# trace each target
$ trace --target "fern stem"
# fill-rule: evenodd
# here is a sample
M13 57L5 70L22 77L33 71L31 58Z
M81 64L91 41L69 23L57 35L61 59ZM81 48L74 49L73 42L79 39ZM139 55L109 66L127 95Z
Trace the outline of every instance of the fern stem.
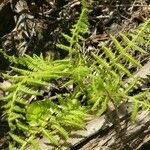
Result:
M83 8L80 16L79 20L78 20L74 30L73 31L73 35L70 42L70 48L69 46L70 51L69 52L69 57L72 65L73 59L72 61L73 57L73 45L76 44L74 43L79 41L76 41L76 35L80 34L79 33L80 23L81 23L84 16L88 11L87 8Z
M12 112L14 108L14 104L16 100L18 91L19 91L20 87L22 83L21 81L19 84L18 82L18 85L13 95L11 103L10 108L8 112L8 116L9 114L8 119L8 123L11 128L12 125L12 121L11 116L12 118ZM13 128L12 126L11 130Z

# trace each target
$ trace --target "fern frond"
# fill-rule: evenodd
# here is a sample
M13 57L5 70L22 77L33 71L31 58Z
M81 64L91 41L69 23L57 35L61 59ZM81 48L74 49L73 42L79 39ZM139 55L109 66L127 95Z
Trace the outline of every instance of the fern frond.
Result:
M103 44L104 45L101 45L102 50L107 54L105 55L111 59L109 60L114 60L115 57L116 59L116 57L111 50L112 49L110 49Z
M101 102L101 106L99 110L98 111L97 115L99 116L103 114L107 109L108 102L108 98L104 98L106 99Z
M37 90L32 90L34 89L29 88L26 86L24 86L22 85L19 90L20 91L26 94L33 95L42 95L42 93Z
M140 47L136 44L130 40L129 39L125 34L120 33L121 37L122 37L124 42L128 45L131 47L129 48L133 48L133 49L142 53L147 53L144 49Z
M129 70L124 67L124 66L119 63L115 63L114 65L117 69L125 74L127 74L130 78L132 75Z
M139 79L133 77L132 74L128 68L123 64L122 64L120 60L123 59L127 62L129 62L133 64L133 65L137 67L141 67L142 66L132 55L128 53L129 48L131 48L135 51L138 51L142 53L146 53L144 49L138 46L138 44L135 38L133 40L129 40L129 39L126 35L121 33L122 34L120 34L122 38L124 43L122 45L115 37L111 35L110 36L118 53L113 53L111 49L104 45L100 46L104 52L106 56L105 58L102 58L95 53L91 52L95 60L98 65L93 65L93 70L95 70L95 76L91 77L97 81L93 80L88 87L89 88L88 93L90 98L90 102L94 103L91 109L94 110L99 107L100 107L100 113L107 109L107 105L108 101L103 101L108 98L106 97L111 97L113 101L117 104L121 102L120 100L124 98L128 98L125 96L128 95L133 87L135 87L139 80ZM126 88L126 84L122 77L122 76L126 75L134 79L132 81ZM132 106L135 108L131 117L135 116L137 113L139 105L139 101L138 103ZM144 105L148 107L148 103ZM137 100L137 98L131 97L133 98ZM108 61L107 57L108 58L110 59ZM143 94L141 97L144 96ZM96 82L99 81L98 83Z
M132 37L132 41L137 45L138 44L145 46L148 46L150 44L149 35L150 21L150 19L146 19L148 20L145 20L145 22L141 24L135 29L130 33L129 34L130 37Z
M88 26L89 26L87 14L88 14L88 4L86 0L82 0L82 10L79 18L76 23L72 26L71 32L71 36L70 36L66 34L62 34L67 41L69 42L69 46L68 46L61 44L57 44L58 47L64 50L70 51L69 52L69 59L70 57L72 63L73 59L72 61L73 53L76 53L76 50L78 54L81 50L82 49L80 44L79 43L80 41L84 41L84 39L83 35L87 33L89 33L89 31Z
M3 76L11 81L11 86L1 87L8 95L0 99L6 103L3 105L9 126L13 130L11 135L12 139L20 144L20 149L24 149L27 144L31 144L33 140L36 140L36 134L40 134L49 138L51 143L58 146L60 143L55 141L56 135L53 133L57 133L67 140L69 133L65 128L70 126L75 127L83 127L84 125L83 121L85 116L83 110L74 110L79 107L72 107L73 104L66 105L66 102L60 107L56 104L50 101L50 100L32 103L30 105L29 98L38 95L42 95L42 93L39 89L39 87L44 87L50 85L49 81L59 79L63 77L67 78L67 75L69 79L71 73L69 69L71 69L69 62L69 59L52 61L47 61L42 58L35 55L33 57L25 55L15 59L16 61L15 67L12 67L12 69L17 75L4 74ZM19 141L19 135L13 133L13 131L18 130L25 133L27 132L29 136L24 144ZM87 68L82 74L82 76L86 76ZM72 114L70 108L75 114L76 112L76 117ZM64 119L63 114L66 114ZM81 72L79 70L75 72ZM81 67L79 69L83 70ZM52 114L57 114L55 115Z
M43 135L45 135L50 141L53 145L59 146L59 142L58 141L49 131L50 130L47 130L43 129L42 131Z
M58 131L58 133L62 135L65 139L68 139L68 132L62 127L59 125L55 124L51 126L52 128L53 129L57 131Z
M137 101L134 101L132 105L134 106L132 106L132 110L131 117L132 121L135 121L136 120L137 112L138 114L139 105Z
M110 36L116 47L116 48L120 53L120 55L124 56L127 60L137 67L141 67L141 64L134 59L130 54L126 52L126 48L123 48L123 47L117 40L114 36L110 35Z
M25 132L29 131L29 126L28 126L24 124L19 121L17 121L17 124L18 128L19 128L23 131L27 131Z
M126 88L124 92L125 94L129 94L129 93L135 86L138 82L139 78L134 78L129 84Z
M78 106L78 110L76 110L76 107L72 107L73 104L70 103L71 109L67 106L66 107L66 103L62 104L61 107L61 108L56 104L55 104L49 100L44 101L36 102L35 102L29 105L26 116L29 124L30 125L35 129L35 127L39 127L37 128L38 135L40 133L44 136L48 138L51 142L53 144L58 146L59 144L59 143L53 132L54 131L56 132L66 139L68 138L69 134L67 130L65 128L70 126L73 127L82 127L83 129L83 120L85 116L85 114L82 108L82 112ZM44 129L43 126L48 127L47 129ZM38 129L39 128L41 128L41 131L39 130ZM52 115L55 114L55 116Z
M139 79L133 77L131 72L127 67L125 64L126 62L131 64L136 67L140 67L142 66L130 52L132 48L132 53L134 53L134 51L139 51L137 52L145 54L148 53L144 50L143 45L143 44L139 43L142 36L142 43L148 43L149 41L149 33L148 33L150 26L150 20L148 20L135 29L130 35L130 33L126 34L120 33L120 37L122 41L120 41L115 37L111 35L110 34L111 39L113 42L113 50L105 45L103 43L100 47L104 52L105 53L104 58L102 58L97 54L92 52L92 54L95 60L95 64L99 64L97 65L92 65L94 71L95 69L95 76L98 76L96 77L92 77L91 75L91 78L95 79L100 82L97 83L96 81L91 79L93 81L87 85L89 89L88 92L90 98L90 102L94 102L92 109L93 110L95 110L95 108L98 108L107 96L111 95L112 99L117 103L118 103L120 98L121 99L126 98L125 94L126 95L130 94L130 92L137 84L139 80ZM132 82L126 87L126 83L123 78L124 76L128 76L132 78ZM108 105L104 103L106 105L102 105L102 107ZM99 95L98 97L99 93L101 93L100 97ZM123 59L125 63L122 62ZM102 91L100 92L98 93L97 91ZM137 113L132 113L134 114L133 116ZM135 35L132 33L136 33ZM147 103L146 106L148 106ZM139 101L138 104L139 106Z
M30 141L30 142L34 150L41 150L40 146L39 145L39 141L35 139L33 140Z
M92 52L92 54L96 60L100 65L103 65L101 66L109 70L110 66L109 65L105 60L101 58L97 55Z
M25 138L24 140L23 138L16 135L12 133L9 133L9 134L13 139L14 140L21 144L22 146L25 142Z
M131 117L132 121L135 121L136 119L137 114L140 107L144 108L145 109L149 109L150 111L150 102L148 101L143 101L144 98L146 98L146 95L148 91L144 91L146 92L142 92L132 97L131 99L133 103L132 106L133 104L132 108L132 112Z

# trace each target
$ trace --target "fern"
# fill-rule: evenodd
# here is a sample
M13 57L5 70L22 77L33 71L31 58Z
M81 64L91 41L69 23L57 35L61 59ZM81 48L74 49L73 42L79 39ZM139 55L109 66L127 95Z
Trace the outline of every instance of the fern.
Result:
M9 126L12 129L9 133L13 140L20 144L20 149L24 149L29 144L34 144L37 137L37 135L42 135L48 138L53 145L59 146L58 138L55 137L57 132L63 139L67 139L69 135L69 129L68 131L65 129L69 127L82 128L85 126L83 121L86 117L86 111L77 103L72 103L73 96L67 96L62 98L59 95L59 100L60 106L56 103L51 101L51 99L42 99L35 102L30 103L29 99L31 99L31 97L42 96L42 87L51 86L50 82L55 81L62 78L69 78L70 74L69 68L70 68L69 60L65 60L59 61L61 60L51 61L46 61L41 57L35 55L32 57L26 55L19 58L15 58L16 67L12 67L12 69L17 75L4 74L3 76L7 79L11 80L12 84L7 87L2 87L0 88L8 94L0 99L5 101L5 105L3 105ZM22 130L26 136L23 138L15 134L16 129L21 132ZM21 62L21 58L22 60L24 63ZM13 58L12 62L14 60L14 56ZM11 60L11 57L8 58Z
M43 89L48 86L51 88L52 82L57 82L58 79L67 78L71 81L79 83L82 82L82 78L85 76L88 69L81 66L73 69L72 64L69 64L73 62L73 56L76 52L74 51L81 48L79 42L85 39L81 36L88 32L88 28L87 13L88 12L86 0L82 0L82 6L83 6L81 14L78 20L71 30L72 34L71 37L65 34L62 35L70 42L70 46L60 45L58 46L64 49L69 50L69 59L53 61L49 59L50 60L45 61L41 54L40 58L36 55L33 55L33 57L27 55L21 56L18 58L13 56L9 56L1 50L1 51L8 60L14 64L12 68L13 74L4 74L5 79L10 80L12 84L8 87L1 87L1 89L7 93L5 97L1 98L1 100L5 101L4 110L5 108L5 113L9 126L11 129L9 133L10 137L19 144L19 149L25 149L28 144L32 144L33 148L40 149L39 145L34 147L38 139L38 135L48 138L51 144L59 147L60 143L58 137L66 140L69 136L70 128L73 129L73 127L78 128L84 128L84 121L86 117L86 110L80 104L77 99L78 99L77 95L78 91L71 93L67 93L67 95L56 95L56 101L59 101L60 106L56 103L51 101L51 99L46 99L42 96L43 94ZM10 141L9 148L14 150L15 145L14 146ZM31 103L32 97L38 100ZM39 96L44 98L41 99L35 98ZM80 72L84 69L85 70L81 75ZM21 137L22 132L26 136Z
M121 63L122 61L120 60L124 59L124 61L131 63L137 68L143 66L130 54L130 50L132 47L132 52L134 55L134 51L138 51L140 53L147 53L143 48L142 46L139 46L139 37L145 35L145 31L147 31L150 26L150 20L148 20L135 29L137 35L132 36L132 40L127 37L131 37L131 33L127 34L120 33L120 35L122 39L122 45L115 37L111 35L110 36L114 44L114 46L116 53L111 52L114 50L114 49L112 50L105 45L103 45L100 47L104 52L106 57L102 58L95 53L92 52L92 55L95 60L95 64L92 65L93 69L95 73L91 76L91 80L92 80L87 86L89 97L89 101L90 103L94 103L92 109L92 110L99 109L100 106L99 114L100 114L106 110L107 110L109 101L111 101L117 108L122 102L122 100L132 100L133 102L133 106L131 118L134 120L140 107L150 109L149 101L139 101L139 99L146 98L146 95L147 91L133 96L130 96L130 92L138 83L140 79L140 78L133 77L133 76L130 70L126 67L125 63ZM128 76L133 79L131 83L127 85L126 80L124 80L124 76ZM148 43L149 39L148 38L141 42Z
M58 44L57 46L69 52L69 57L62 60L45 60L42 55L40 56L34 55L32 56L26 55L18 57L12 56L8 56L4 51L0 51L13 65L11 73L3 74L4 78L10 81L10 86L1 86L0 88L4 91L5 95L0 100L4 102L3 106L4 110L4 114L10 128L9 135L12 140L9 144L9 149L13 149L18 148L22 150L26 148L28 145L32 145L33 149L40 149L40 145L38 144L39 136L47 138L51 144L60 148L61 144L60 139L64 140L68 139L71 130L75 129L84 129L85 125L85 121L89 112L93 111L100 115L109 110L110 103L114 105L116 110L121 105L122 101L132 101L132 112L131 119L134 120L140 107L144 109L150 109L149 101L143 100L147 94L147 90L132 96L131 93L132 89L137 85L140 79L134 77L132 72L125 64L126 62L131 64L138 68L142 66L135 58L132 54L136 51L140 53L147 53L142 46L149 43L148 32L150 25L150 20L147 20L131 33L126 34L120 33L121 41L112 35L110 37L113 43L113 47L111 48L103 44L100 48L105 54L105 58L102 58L97 54L93 52L91 54L93 59L92 61L88 61L81 56L83 51L82 44L84 40L84 36L88 31L88 20L87 16L88 12L88 4L86 0L82 0L82 11L79 18L71 30L71 36L63 34L64 38L69 42L69 46ZM44 90L49 88L51 91L54 83L58 84L59 88L65 88L65 92L61 93L55 93L54 97L44 97ZM131 82L127 83L125 79L126 75L131 78ZM81 105L85 101L87 106Z
M148 19L144 21L146 22L142 24L141 24L134 30L130 33L129 32L129 36L134 40L131 40L135 42L134 43L132 42L133 43L129 45L133 46L135 45L137 48L137 44L138 44L145 47L146 50L147 46L149 46L150 42L149 37L149 33L150 19Z
M75 26L74 24L71 30L71 36L70 36L66 34L62 34L65 39L69 42L69 46L68 46L61 44L57 44L58 47L69 52L69 57L71 61L72 64L73 61L73 55L76 55L80 53L78 52L82 50L81 44L80 46L79 42L84 41L84 39L83 35L86 35L84 34L89 33L88 26L89 25L88 20L87 13L88 15L88 4L87 0L82 0L82 11L79 18L75 24ZM77 59L78 57L79 56L74 57Z

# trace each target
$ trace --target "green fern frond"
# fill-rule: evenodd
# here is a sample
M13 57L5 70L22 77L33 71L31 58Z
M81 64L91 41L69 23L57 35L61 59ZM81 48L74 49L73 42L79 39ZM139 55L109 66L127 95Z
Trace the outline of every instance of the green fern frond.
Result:
M132 106L133 104L132 108L132 112L131 117L132 121L135 121L136 119L137 114L140 107L141 107L145 109L149 109L150 111L150 102L148 101L144 101L142 100L146 98L146 95L148 91L144 91L146 92L142 92L132 97L131 99L133 103Z
M98 64L99 63L101 65L103 65L101 66L109 70L110 66L109 65L105 60L101 58L97 55L92 52L92 54L96 60Z
M129 32L129 36L133 37L132 38L132 41L136 43L136 45L140 43L140 45L147 46L150 44L149 35L150 20L150 19L146 19L148 20L145 20L145 22L141 24L135 29L130 33Z
M134 101L132 105L133 105L132 108L132 112L131 117L132 121L135 121L136 120L137 112L138 114L139 105L137 101Z
M53 129L57 131L58 131L58 133L62 135L65 139L68 139L68 132L62 127L59 125L55 124L51 126L52 128Z
M123 64L118 63L115 63L114 65L117 69L125 74L127 74L130 78L132 75L128 69L125 69L127 68L122 65Z
M25 143L25 139L23 139L23 138L16 135L12 133L9 133L10 136L16 141L22 145Z
M84 39L83 35L87 33L89 33L89 31L88 26L89 26L87 14L88 14L88 2L86 0L82 0L82 11L79 18L76 23L76 24L73 25L71 31L71 36L70 36L66 34L62 34L67 41L69 42L69 46L68 46L61 44L57 44L58 47L64 50L70 51L69 52L69 57L71 60L72 63L73 59L72 61L73 54L77 52L78 54L81 50L82 49L80 44L79 43L80 41L84 41Z
M101 102L101 106L99 110L98 111L97 115L99 116L103 114L107 109L108 105L107 107L108 103L108 98L104 98L106 99Z
M120 33L121 37L122 37L124 42L125 42L125 44L130 46L130 48L134 48L133 49L142 53L147 53L144 49L140 47L129 39L125 34Z
M49 131L49 130L42 129L44 130L42 130L43 136L44 134L46 138L47 137L53 145L59 146L59 142L58 141Z
M130 54L126 52L126 48L123 47L117 40L114 36L110 35L111 38L114 43L116 48L120 53L120 55L124 56L127 60L137 67L141 67L141 64L134 59ZM130 43L129 45L131 45Z
M60 145L53 139L56 138L53 132L57 133L67 139L69 134L68 131L63 127L70 127L68 126L77 127L83 127L84 125L83 121L85 116L83 110L74 110L79 107L72 107L73 104L68 104L64 103L64 105L60 107L54 103L50 100L44 101L39 102L29 103L29 98L38 95L42 95L42 93L38 87L44 87L50 85L49 81L58 79L64 77L70 77L71 72L69 70L70 68L69 59L67 60L46 61L42 58L35 55L32 57L25 55L15 59L16 60L16 66L11 69L18 74L14 76L9 74L4 74L3 76L11 81L11 85L6 87L1 87L4 91L8 93L5 97L1 98L6 104L2 106L5 110L9 126L12 130L12 132L19 129L19 131L28 132L29 137L25 143L21 143L19 140L19 135L12 133L11 136L14 140L20 144L20 149L24 149L28 143L32 143L30 137L32 137L32 140L36 140L36 134L40 134L49 138L51 143L55 145ZM74 113L72 113L71 114L71 108ZM63 114L66 114L64 119ZM75 112L76 117L73 116ZM53 116L54 113L57 116Z
M41 150L40 146L39 145L39 141L35 139L33 140L30 141L30 142L34 150Z
M139 78L134 78L125 89L124 93L127 94L133 89L138 82L139 80Z
M105 45L102 45L101 48L104 52L106 57L102 58L95 53L91 52L95 60L95 65L92 66L95 71L95 76L91 77L93 79L95 78L96 80L92 80L87 87L89 88L88 93L90 98L90 102L93 102L92 110L94 110L99 107L100 107L100 115L103 111L101 110L106 110L107 106L107 102L103 100L107 99L107 97L111 97L112 101L117 104L121 102L120 100L128 98L125 96L131 93L129 92L135 87L139 80L139 79L133 77L131 72L130 71L121 61L123 59L127 62L129 62L133 64L133 65L137 67L141 67L142 65L128 52L132 47L132 50L140 52L145 54L147 53L144 49L137 45L139 44L136 39L139 37L134 37L134 39L130 40L129 39L125 34L120 33L120 37L121 36L124 43L119 42L114 36L110 35L111 38L114 44L114 47L117 52L118 53L113 53L112 50ZM131 78L133 78L131 83L126 87L126 83L122 78L125 74ZM138 110L139 105L139 101L138 103L138 107L135 107L137 105L132 105L136 108L131 117L132 118L136 115ZM146 28L145 23L143 23L144 28L142 26L141 30L139 31L139 35L141 35L143 31L143 29ZM149 107L148 106L147 103L145 106ZM133 98L136 99L137 101L137 98ZM127 35L130 36L130 34ZM98 83L96 82L99 81Z
M110 49L103 44L104 45L101 45L102 50L107 54L105 55L111 59L109 60L114 60L116 57L112 51L110 50L112 49Z
M28 126L24 124L19 121L17 121L17 124L18 128L19 128L23 131L27 131L25 132L29 131L29 126Z

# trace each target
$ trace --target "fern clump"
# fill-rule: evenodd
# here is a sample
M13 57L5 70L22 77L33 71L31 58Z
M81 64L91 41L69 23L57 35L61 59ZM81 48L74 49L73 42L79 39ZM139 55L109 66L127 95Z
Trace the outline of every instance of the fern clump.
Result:
M48 86L51 88L52 81L60 79L66 77L70 75L69 69L70 67L69 60L65 60L59 61L60 60L52 61L45 61L42 56L40 57L35 55L32 57L26 55L19 58L9 57L9 59L16 64L16 67L12 67L12 69L16 75L4 74L4 78L11 80L11 85L7 87L1 87L1 89L7 93L6 96L1 98L5 103L2 107L5 109L5 113L9 126L11 129L9 133L12 139L20 144L20 149L24 149L30 143L34 146L37 136L37 135L41 135L48 138L53 145L59 146L58 139L55 137L56 133L61 135L62 139L67 139L70 131L66 131L66 127L84 128L84 123L83 121L86 117L86 110L75 101L77 101L75 97L68 93L66 96L56 95L56 99L52 101L51 98L46 99L42 96L43 92L41 89ZM15 133L16 129L20 135L22 130L25 135L25 138L23 138L18 134L17 136ZM33 98L37 101L30 102ZM42 97L42 99L38 99L38 95ZM59 105L55 102L55 101L59 101ZM11 142L10 144L11 148L12 146Z
M80 33L85 34L87 31L87 26L85 22L87 22L87 2L84 0L82 2L83 5L82 12L77 23L73 27L72 31L73 35L70 37L64 34L65 39L70 39L69 54L69 59L59 60L54 61L50 59L46 60L42 56L33 55L33 57L27 55L21 56L18 58L13 56L9 56L1 50L4 55L13 65L12 70L13 74L5 74L3 75L5 79L9 80L11 84L8 86L2 86L1 88L6 94L1 99L4 103L3 107L5 110L5 117L7 121L10 128L9 134L12 140L17 143L9 142L9 149L13 149L16 147L20 149L26 149L27 145L31 144L33 147L33 149L40 149L40 146L38 144L38 139L39 135L45 137L49 139L50 143L58 147L60 146L60 139L66 140L68 137L70 132L73 128L77 129L83 129L85 125L84 121L87 115L87 110L82 106L78 100L80 93L79 91L72 91L61 94L57 93L51 100L51 97L46 98L43 96L45 88L49 87L50 91L53 87L53 83L59 80L64 79L69 80L69 84L67 83L59 85L60 86L68 88L68 86L71 82L73 85L74 79L77 84L81 82L84 74L80 74L80 70L84 67L78 67L74 68L71 64L74 51L77 46L81 48L79 44L79 40L83 40L82 36L80 36ZM78 75L77 79L74 75ZM22 134L24 135L22 138Z
M149 39L144 38L140 44L139 45L139 41L140 37L146 36L145 34L150 27L150 20L148 20L142 24L138 27L135 30L136 35L135 36L132 32L132 38L130 39L131 35L130 33L126 34L120 33L120 36L122 40L122 43L117 40L114 36L110 35L110 37L114 45L113 50L108 47L104 44L101 44L101 46L99 46L100 50L105 54L105 58L102 58L95 53L93 52L91 53L95 61L92 65L94 72L90 78L91 78L91 82L87 86L88 91L87 92L89 95L89 102L94 103L92 110L98 109L98 114L102 114L105 111L109 109L110 103L114 105L113 106L116 110L123 101L132 101L133 107L131 116L132 120L135 120L139 107L150 109L150 104L148 100L145 101L148 90L142 92L136 95L131 96L130 93L131 93L133 88L140 82L140 78L136 77L134 77L132 72L131 72L130 68L127 68L126 63L128 63L137 68L141 68L142 66L138 60L133 56L134 52L138 51L136 52L143 54L149 54L143 49L143 45L144 44L140 45L142 42L147 43L149 42ZM130 79L130 83L127 83L127 80L124 79L128 76ZM132 48L132 53L130 53L130 52Z
M150 105L149 100L145 99L148 89L135 95L131 94L132 90L138 83L140 79L133 76L133 72L127 67L126 63L131 64L137 68L142 67L141 63L133 56L134 52L142 53L146 54L147 53L143 47L143 45L149 43L149 39L147 34L150 27L150 20L148 20L131 33L126 34L120 33L121 41L112 35L110 35L113 45L112 49L103 43L99 48L105 55L102 59L96 52L91 52L92 60L87 59L83 57L82 52L86 55L85 49L83 49L82 44L84 40L84 35L88 33L88 20L87 16L88 12L88 4L86 0L82 0L82 11L79 18L71 30L71 36L63 34L64 38L69 42L69 45L57 44L58 47L69 52L69 56L62 60L44 59L42 55L41 56L33 55L32 57L28 55L21 56L19 57L9 56L1 50L0 52L12 63L13 67L11 67L11 73L3 74L4 78L10 82L10 86L1 86L0 89L4 90L5 95L0 100L4 102L3 107L4 111L3 113L10 129L9 134L11 140L9 143L9 149L13 149L18 148L22 150L26 148L28 145L32 145L33 149L40 149L40 145L38 143L39 137L44 137L48 139L50 143L59 148L64 140L68 139L70 132L75 129L84 129L86 120L89 113L96 111L98 115L108 112L111 116L111 111L112 107L117 112L119 106L125 101L132 101L132 111L131 118L134 120L140 107L146 109L150 109ZM63 93L56 92L53 96L44 96L45 89L52 90L55 83L57 83L60 89L64 88ZM130 84L125 80L128 76L130 79ZM116 112L116 118L119 116ZM112 121L113 125L117 123Z

